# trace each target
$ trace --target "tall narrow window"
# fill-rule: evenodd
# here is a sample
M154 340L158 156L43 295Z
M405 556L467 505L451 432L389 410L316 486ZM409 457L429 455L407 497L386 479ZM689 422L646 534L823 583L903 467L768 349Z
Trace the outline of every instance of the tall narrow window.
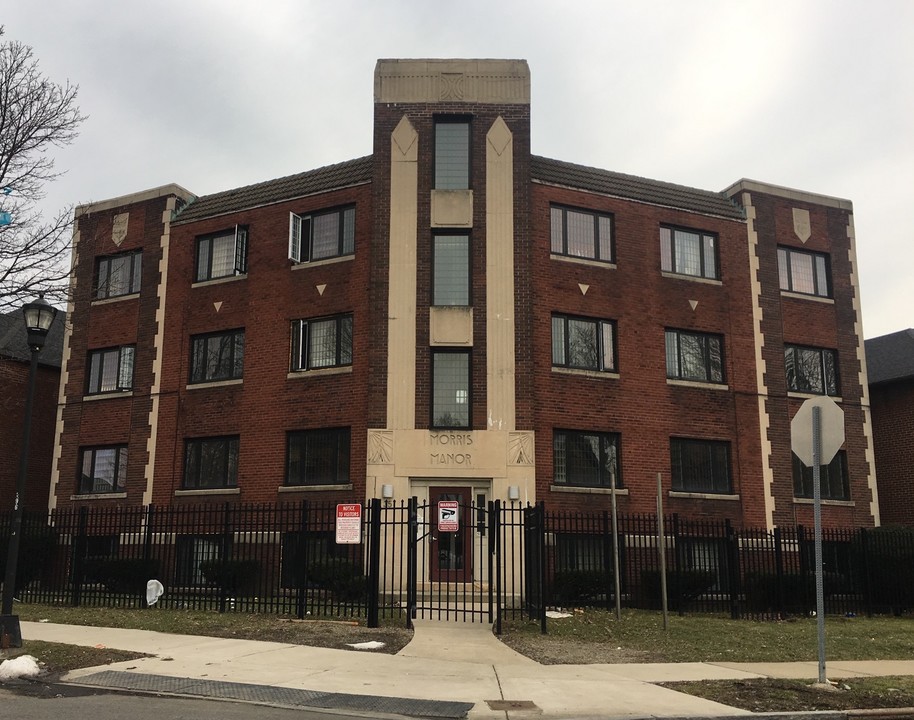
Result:
M196 383L230 380L242 378L244 357L244 330L233 330L224 332L195 336L191 339L191 362L190 383Z
M724 383L722 338L717 335L676 330L665 330L667 378L713 383Z
M133 386L133 376L135 347L131 345L101 350L94 350L89 352L89 366L87 394L97 394L130 390Z
M354 254L355 232L355 207L346 208L301 215L290 213L289 257L295 262L304 263Z
M433 306L470 306L470 272L469 239L468 235L435 235L433 245Z
M246 227L236 225L234 229L198 238L196 245L196 264L195 281L198 282L243 274L247 273L247 248L248 232Z
M612 216L595 212L552 206L551 211L551 253L558 255L590 259L613 263Z
M552 362L553 366L610 372L616 370L615 355L615 325L612 321L598 320L560 315L553 315L552 320Z
M470 123L464 119L438 119L435 124L435 189L442 190L463 190L469 188L469 137Z
M126 444L116 446L88 448L82 450L80 479L78 493L83 494L122 492L126 489L126 481L128 452Z
M470 354L465 350L435 350L432 354L432 426L438 428L470 428Z
M785 365L788 390L796 392L834 396L838 396L838 385L837 354L835 350L819 348L785 345Z
M661 253L661 267L663 271L683 275L712 279L720 278L717 263L716 236L700 231L665 227L660 227Z
M301 371L352 365L352 316L348 314L326 318L292 321L292 358L291 367L293 371Z
M802 294L814 295L820 297L830 297L830 272L828 255L821 253L810 252L784 247L778 247L779 280L780 289Z
M138 293L140 289L142 274L142 251L137 251L99 258L96 264L95 287L95 299L104 299Z

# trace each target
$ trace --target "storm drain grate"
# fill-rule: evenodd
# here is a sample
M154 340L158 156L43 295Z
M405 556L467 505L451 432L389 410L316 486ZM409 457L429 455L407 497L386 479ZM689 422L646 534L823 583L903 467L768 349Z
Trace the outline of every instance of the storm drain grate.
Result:
M491 710L498 711L527 710L540 710L532 701L526 700L487 700L486 703Z
M75 679L72 684L145 692L167 693L298 707L350 710L403 715L414 717L451 719L458 720L466 717L474 703L426 700L324 692L260 685L112 671L103 671Z

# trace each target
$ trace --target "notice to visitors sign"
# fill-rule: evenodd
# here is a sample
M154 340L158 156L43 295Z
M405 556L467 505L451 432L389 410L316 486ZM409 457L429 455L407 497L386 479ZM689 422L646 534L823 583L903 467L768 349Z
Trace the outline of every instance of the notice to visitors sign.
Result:
M337 504L336 521L336 544L359 544L361 540L362 516L362 506L359 502L350 504Z

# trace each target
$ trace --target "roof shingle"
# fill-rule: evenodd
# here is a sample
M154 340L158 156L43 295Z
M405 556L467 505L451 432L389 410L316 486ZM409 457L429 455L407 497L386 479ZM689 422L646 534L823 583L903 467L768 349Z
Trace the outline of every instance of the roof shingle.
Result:
M868 380L869 385L914 377L914 329L907 329L902 331L866 340L865 346Z

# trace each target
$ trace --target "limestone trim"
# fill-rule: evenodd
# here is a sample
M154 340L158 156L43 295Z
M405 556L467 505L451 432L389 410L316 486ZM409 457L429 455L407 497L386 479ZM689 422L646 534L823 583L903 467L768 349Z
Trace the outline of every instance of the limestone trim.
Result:
M91 300L91 307L122 302L130 300L134 300L139 298L139 292L135 293L131 293L109 298L97 299Z
M614 262L608 262L584 258L573 257L554 253L550 253L550 259L555 261L572 263L613 270L617 269L617 264Z
M614 489L606 487L592 487L580 486L554 485L550 485L550 492L565 493L590 494L599 495L611 495L613 494L625 496L629 496L629 488L623 488Z
M351 491L354 486L350 483L346 484L309 485L279 486L276 490L281 494L288 493L301 492L310 493L322 491Z
M192 283L190 287L194 288L215 285L227 283L245 279L247 278L247 274L245 273L224 277L207 280L199 281Z
M845 507L856 507L856 502L849 500L845 501L841 500L821 499L822 505ZM802 498L794 497L793 500L794 504L801 505L814 505L814 498Z
M620 379L620 374L616 372L598 371L570 368L554 366L550 370L556 374L560 374L573 375L598 379Z
M350 374L353 372L352 365L346 366L308 370L292 371L287 374L287 379L294 380L313 378L331 375Z
M667 385L698 388L713 390L718 390L727 391L730 389L728 384L723 384L694 381L667 378Z
M411 429L415 427L416 365L416 308L418 205L418 133L404 114L391 136L388 308L387 407L387 427L393 429Z
M201 496L224 495L240 495L240 488L234 487L227 487L223 488L198 489L188 490L175 490L173 494L177 497L186 496Z
M514 174L513 135L500 115L488 130L486 147L486 305L487 420L489 428L510 431L516 428L515 387L515 362L514 229Z
M790 200L847 210L852 212L853 208L850 200L799 190L748 179L741 179L724 190L723 194L732 197L742 191L744 197L754 192L778 197Z
M291 270L302 270L310 268L319 267L344 262L354 261L355 255L353 254L343 256L305 262L292 263Z
M755 350L755 359L758 405L764 508L766 526L769 530L774 528L775 499L773 493L774 473L771 465L772 445L769 437L770 419L767 409L768 392L765 383L766 364L763 355L765 339L762 329L763 312L761 307L762 287L759 279L760 265L758 254L758 235L755 227L756 213L750 192L743 192L742 197L742 204L745 209L748 244Z
M82 215L108 210L131 204L146 202L164 196L176 196L187 202L194 200L196 196L192 193L179 185L172 183L162 186L97 202L80 205L75 208L74 219L78 219Z
M121 398L132 398L134 394L133 390L122 390L112 392L89 395L84 395L82 398L82 402L91 402L114 399Z
M243 385L243 378L226 380L198 383L188 383L185 387L186 390L190 391L215 388L222 387L239 385Z
M705 493L694 492L676 491L671 490L668 494L670 498L695 499L731 501L740 501L740 494L727 494Z
M526 61L484 59L472 60L420 59L382 59L377 62L374 77L374 103L431 103L444 102L530 104L530 74Z
M782 298L788 298L806 301L818 302L819 303L834 305L834 299L832 298L818 296L781 290L780 294Z
M70 501L100 500L105 499L126 499L128 493L124 492L116 492L112 493L99 493L75 494L70 496Z
M707 278L690 275L680 274L667 271L661 271L661 276L665 278L689 281L711 285L722 286L723 282L717 279Z

